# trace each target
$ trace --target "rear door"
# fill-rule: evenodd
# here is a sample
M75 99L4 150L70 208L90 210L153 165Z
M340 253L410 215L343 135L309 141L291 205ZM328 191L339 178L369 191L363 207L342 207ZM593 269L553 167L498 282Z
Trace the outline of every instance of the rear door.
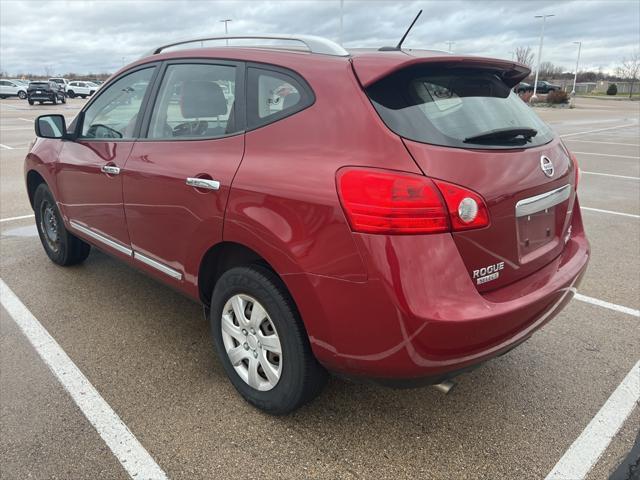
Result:
M122 173L135 141L141 120L140 114L158 66L144 66L124 75L109 85L84 111L84 121L81 134L76 141L65 141L59 156L57 179L60 203L64 214L71 224L72 228L117 252L130 255L130 243L124 213L122 193Z
M205 251L214 244L222 240L223 219L229 190L244 153L244 66L241 62L192 60L166 62L153 106L149 107L145 116L146 134L133 148L124 176L124 199L128 228L135 258L147 266L148 270L162 278L177 281L185 280L195 286L198 266Z
M479 290L484 291L508 284L536 271L556 257L564 249L575 198L575 169L565 149L553 133L521 99L511 91L511 85L505 84L496 71L479 68L449 68L445 65L430 65L398 72L369 87L367 91L374 105L387 125L402 136L409 152L426 175L460 185L477 192L485 199L490 213L490 225L486 228L456 232L453 236L471 277Z

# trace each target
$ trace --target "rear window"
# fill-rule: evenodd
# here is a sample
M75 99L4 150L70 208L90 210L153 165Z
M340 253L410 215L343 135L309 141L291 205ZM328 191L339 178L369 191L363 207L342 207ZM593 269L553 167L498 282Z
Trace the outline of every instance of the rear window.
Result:
M388 127L400 136L419 142L452 147L489 149L533 147L547 143L553 139L552 131L495 73L479 70L438 70L421 67L401 71L379 81L367 89L367 93L379 114Z
M49 87L49 83L47 82L31 82L29 85L29 87L34 88L45 88Z

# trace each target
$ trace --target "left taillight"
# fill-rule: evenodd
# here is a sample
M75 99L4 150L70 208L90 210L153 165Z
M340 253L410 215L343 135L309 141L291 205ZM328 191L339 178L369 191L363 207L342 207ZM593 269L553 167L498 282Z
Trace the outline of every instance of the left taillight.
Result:
M337 173L337 188L340 201L353 231L367 233L402 234L425 234L464 230L483 227L489 224L488 210L484 201L480 195L462 187L438 180L433 180L424 176L387 170L356 168L344 168Z

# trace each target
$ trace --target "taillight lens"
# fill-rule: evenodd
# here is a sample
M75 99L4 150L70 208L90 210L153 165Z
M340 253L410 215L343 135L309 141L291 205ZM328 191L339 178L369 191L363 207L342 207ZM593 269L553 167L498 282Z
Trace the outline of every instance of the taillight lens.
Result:
M457 185L419 175L375 169L346 168L338 172L337 181L340 200L352 229L359 232L370 233L405 234L419 234L466 230L484 227L489 224L488 210L484 201L479 194Z
M446 202L453 231L458 231L485 227L489 225L489 216L487 207L482 197L478 194L470 190L460 186L439 180L433 180L442 194Z
M571 152L569 150L569 154L575 170L575 183L574 190L577 192L579 182L581 177L581 173L576 156Z
M449 230L448 216L439 193L432 180L424 176L373 169L344 169L339 171L337 179L338 189L341 202L352 229L359 232L371 233L416 234L444 232Z

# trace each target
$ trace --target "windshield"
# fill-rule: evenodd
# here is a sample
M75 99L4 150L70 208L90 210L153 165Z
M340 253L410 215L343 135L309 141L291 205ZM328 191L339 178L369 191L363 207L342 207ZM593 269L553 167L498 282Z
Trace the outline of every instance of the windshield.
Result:
M494 73L481 70L439 70L420 67L402 71L381 80L367 89L367 93L381 117L389 128L403 137L420 142L453 147L490 149L538 146L549 142L554 137L551 129ZM521 132L532 132L523 136Z

